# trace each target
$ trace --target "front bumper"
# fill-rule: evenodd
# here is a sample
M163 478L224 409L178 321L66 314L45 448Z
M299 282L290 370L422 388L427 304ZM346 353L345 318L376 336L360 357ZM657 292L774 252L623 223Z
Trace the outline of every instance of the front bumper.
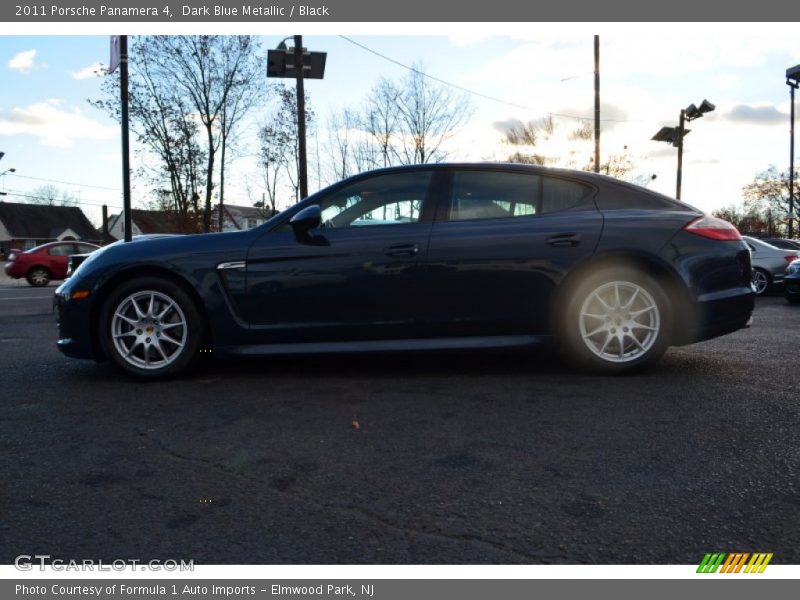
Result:
M784 290L786 295L792 297L800 297L800 274L791 274L785 276L784 281Z
M53 301L53 308L57 312L58 332L57 348L68 357L96 360L99 360L92 337L91 307L89 298L78 300L71 300L67 282L56 289Z

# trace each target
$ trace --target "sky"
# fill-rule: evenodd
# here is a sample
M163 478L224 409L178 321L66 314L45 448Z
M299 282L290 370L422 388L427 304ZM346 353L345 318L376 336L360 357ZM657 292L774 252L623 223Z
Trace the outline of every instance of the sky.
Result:
M309 138L309 154L323 139L324 124L333 112L361 103L380 77L402 79L409 71L375 53L407 65L422 64L428 74L471 92L472 115L449 143L450 159L462 161L503 160L511 151L501 140L503 125L515 120L537 120L554 113L559 130L566 132L593 117L593 31L601 35L601 160L626 150L647 187L674 197L677 154L675 147L649 140L661 126L676 126L680 109L708 98L718 108L690 125L684 148L683 200L707 211L742 201L741 188L771 164L786 170L789 158L789 92L784 75L787 68L800 63L800 35L784 24L677 26L640 24L592 27L557 24L544 27L437 27L448 35L437 34L428 26L424 35L388 35L399 28L374 27L381 34L368 34L368 26L344 33L369 51L337 35L306 35L305 44L309 49L328 52L325 80L306 82L307 93L322 125L317 138ZM113 214L121 208L121 147L119 125L87 102L101 97L97 66L108 62L108 35L4 35L0 37L0 152L0 174L12 167L17 171L0 176L0 191L6 191L5 201L24 201L39 186L51 184L78 196L86 215L98 225L101 205L106 203ZM248 205L261 198L253 155L256 151L255 128L251 127L240 156L229 165L226 175L226 203ZM148 186L134 177L133 205L142 207L150 199ZM546 150L552 155L568 153L564 134ZM286 36L263 35L264 54ZM310 192L325 184L311 176Z

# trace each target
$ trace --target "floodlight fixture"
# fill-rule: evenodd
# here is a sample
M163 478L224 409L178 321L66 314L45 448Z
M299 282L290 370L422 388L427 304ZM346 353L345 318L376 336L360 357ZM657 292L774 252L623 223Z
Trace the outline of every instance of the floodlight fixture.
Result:
M676 198L680 200L681 194L682 170L683 138L691 131L685 128L686 121L691 121L701 117L705 114L714 110L716 106L704 98L699 107L693 103L681 111L679 117L679 123L677 127L662 127L650 140L669 143L678 148L678 161L676 183Z

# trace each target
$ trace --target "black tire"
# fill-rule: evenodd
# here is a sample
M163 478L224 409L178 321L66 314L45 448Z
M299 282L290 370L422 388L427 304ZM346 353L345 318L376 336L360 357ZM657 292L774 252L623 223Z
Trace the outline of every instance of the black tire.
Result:
M43 287L47 286L51 279L51 272L46 268L39 265L28 270L26 277L27 280L30 285L36 287Z
M194 301L179 285L161 277L139 277L123 283L110 294L103 304L100 315L98 336L104 352L114 365L138 379L153 380L174 376L188 369L196 359L204 337L204 321Z
M772 283L771 277L767 271L758 267L754 267L752 273L752 281L757 295L760 296L766 294ZM756 282L763 282L760 284Z
M646 273L628 267L612 267L589 275L572 287L567 295L565 307L560 317L558 333L561 349L567 359L581 368L595 372L611 374L636 372L650 366L660 359L670 344L673 324L672 303L660 283Z

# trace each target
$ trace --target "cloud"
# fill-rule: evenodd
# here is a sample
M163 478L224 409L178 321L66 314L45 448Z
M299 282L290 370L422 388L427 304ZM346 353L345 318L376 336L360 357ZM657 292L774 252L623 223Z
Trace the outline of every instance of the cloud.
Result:
M752 106L741 104L735 106L727 113L723 115L724 119L735 122L759 125L767 125L784 124L788 122L789 115L780 111L773 105Z
M96 62L70 74L74 80L84 80L99 76L105 73L105 67L101 62Z
M0 135L31 135L40 139L41 143L48 146L71 148L77 140L103 140L112 138L118 133L116 128L97 121L88 116L79 108L64 111L59 100L52 99L22 107L16 107L10 110L0 110Z
M33 70L36 65L35 58L38 50L32 49L31 50L23 51L18 53L8 61L8 66L10 69L18 71L22 73L27 73Z

